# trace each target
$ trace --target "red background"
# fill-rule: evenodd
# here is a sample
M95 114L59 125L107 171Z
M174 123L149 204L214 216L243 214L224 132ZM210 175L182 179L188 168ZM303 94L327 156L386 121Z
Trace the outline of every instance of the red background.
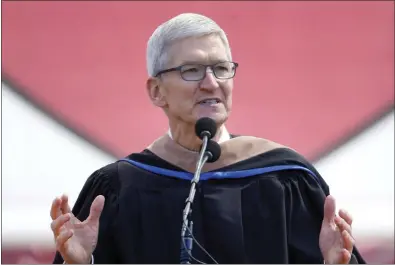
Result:
M3 72L26 94L37 101L72 127L116 155L124 155L142 149L167 129L166 119L160 110L151 106L144 88L146 77L145 53L146 43L150 35L159 24L177 14L184 12L199 12L214 18L228 33L235 60L240 63L234 95L234 111L229 122L231 132L239 134L250 134L271 139L291 146L310 158L314 158L367 121L393 104L394 11L392 2L198 2L80 2L76 1L60 2L3 2Z

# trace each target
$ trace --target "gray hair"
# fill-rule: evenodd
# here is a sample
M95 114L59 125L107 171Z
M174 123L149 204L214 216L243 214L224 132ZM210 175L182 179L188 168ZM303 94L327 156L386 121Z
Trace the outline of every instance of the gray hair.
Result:
M153 77L158 72L164 69L168 60L168 48L176 41L191 37L201 37L206 35L215 34L219 35L226 47L229 60L232 58L229 43L226 34L216 22L209 18L200 14L188 13L184 13L170 19L159 26L153 33L147 43L147 52L146 57L147 69L149 76Z

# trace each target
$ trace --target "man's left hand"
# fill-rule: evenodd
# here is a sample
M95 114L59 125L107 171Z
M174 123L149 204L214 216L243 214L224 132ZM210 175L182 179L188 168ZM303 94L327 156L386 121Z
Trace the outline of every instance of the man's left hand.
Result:
M351 226L352 222L352 217L344 210L340 210L338 217L336 214L336 208L335 199L330 195L325 199L324 212L324 218L322 223L319 241L319 245L326 264L348 264L351 258L354 245L355 242L352 236Z

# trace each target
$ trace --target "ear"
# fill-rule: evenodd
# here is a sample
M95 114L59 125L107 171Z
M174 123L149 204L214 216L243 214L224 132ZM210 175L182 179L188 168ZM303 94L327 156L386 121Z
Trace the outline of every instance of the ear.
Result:
M150 77L149 77L146 83L146 87L148 95L152 103L156 106L160 107L164 107L166 104L165 96L163 95L163 91L161 88L160 80L158 78Z

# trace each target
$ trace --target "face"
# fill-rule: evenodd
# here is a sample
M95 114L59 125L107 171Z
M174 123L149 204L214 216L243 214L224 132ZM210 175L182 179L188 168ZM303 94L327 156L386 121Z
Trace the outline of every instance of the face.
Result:
M222 124L227 120L231 110L232 104L233 79L217 79L213 74L211 69L207 67L207 72L205 78L199 81L185 81L181 76L179 71L175 71L166 73L157 78L152 78L148 80L147 85L152 102L157 106L163 108L171 122L182 122L194 125L197 120L202 117L209 117L216 121L217 124ZM229 61L225 46L219 36L211 35L198 38L191 38L185 39L172 45L169 51L169 62L165 69L171 68L188 63L192 63L210 65L220 62Z

